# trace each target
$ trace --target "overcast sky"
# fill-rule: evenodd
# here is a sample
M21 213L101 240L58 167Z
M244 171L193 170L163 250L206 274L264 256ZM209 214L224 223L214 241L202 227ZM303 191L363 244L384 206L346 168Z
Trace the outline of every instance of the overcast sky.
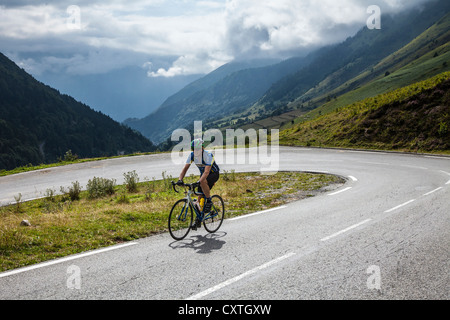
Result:
M398 12L423 3L430 0L282 0L271 1L251 0L207 0L203 1L175 0L100 1L96 0L0 0L0 50L33 75L47 72L72 74L76 75L103 73L126 66L139 65L151 77L171 77L179 75L201 74L209 72L234 59L253 57L288 57L322 45L339 42L354 34L365 25L368 18L367 8L374 4L380 6L382 13Z

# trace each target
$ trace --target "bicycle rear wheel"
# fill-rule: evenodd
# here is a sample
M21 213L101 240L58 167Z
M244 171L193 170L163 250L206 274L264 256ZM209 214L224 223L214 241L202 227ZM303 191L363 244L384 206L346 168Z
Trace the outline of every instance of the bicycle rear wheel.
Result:
M211 217L203 221L205 229L210 233L214 233L215 232L220 228L224 218L225 212L224 202L222 198L217 195L211 196L212 204L210 215Z
M169 231L172 237L176 240L181 240L185 238L189 232L193 217L193 212L188 200L186 199L181 199L176 202L172 208L169 217L168 223Z

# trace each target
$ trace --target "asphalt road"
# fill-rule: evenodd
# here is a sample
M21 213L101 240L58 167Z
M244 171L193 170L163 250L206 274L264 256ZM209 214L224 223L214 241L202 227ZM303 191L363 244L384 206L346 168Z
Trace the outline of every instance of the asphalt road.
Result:
M176 243L167 233L136 241L7 272L0 273L0 299L282 299L449 299L450 241L450 158L419 155L282 147L280 151L280 170L327 172L346 177L347 183L334 190L269 211L236 219L227 219L217 234L207 234L205 230L192 231L185 240ZM19 191L25 199L42 196L47 188L57 189L77 179L83 186L93 176L116 178L120 183L124 173L135 169L140 177L160 178L162 171L177 177L182 167L172 165L169 154L164 154L103 161L50 169L0 178L1 204L12 202ZM229 165L221 166L226 170L248 171L258 169L258 165Z

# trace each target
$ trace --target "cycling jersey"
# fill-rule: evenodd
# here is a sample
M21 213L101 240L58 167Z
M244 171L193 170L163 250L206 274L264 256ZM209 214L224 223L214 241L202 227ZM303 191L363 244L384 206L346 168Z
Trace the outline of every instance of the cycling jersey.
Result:
M194 162L197 166L199 168L201 176L203 174L206 166L211 166L211 173L219 173L220 169L216 162L212 153L212 152L204 150L202 154L202 159L199 158L201 157L195 157L194 152L191 152L186 162L187 164L191 164Z

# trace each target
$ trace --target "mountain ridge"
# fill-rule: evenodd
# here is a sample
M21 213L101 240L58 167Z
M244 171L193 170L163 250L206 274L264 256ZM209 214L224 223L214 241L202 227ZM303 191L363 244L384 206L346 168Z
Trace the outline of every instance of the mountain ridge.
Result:
M303 96L303 100L307 102L311 99L311 95L305 94L332 74L340 70L344 74L334 83L328 86L328 90L335 88L339 84L353 78L369 67L396 51L402 48L442 18L450 9L450 4L446 1L438 1L436 6L429 5L422 11L415 9L392 16L382 16L383 26L381 30L370 30L366 27L362 28L355 36L332 48L324 50L323 54L312 64L294 74L288 79L283 79L273 85L257 104L264 105L268 104L281 105L288 104L293 100ZM336 58L336 67L327 69L332 71L320 74L327 55L335 57L342 57L343 62ZM320 79L312 83L308 83L302 87L305 80L311 74ZM354 89L357 84L347 87L347 91ZM288 88L283 82L289 82L293 88ZM373 79L380 74L372 74ZM397 35L401 32L401 36Z
M80 157L111 156L122 153L126 154L141 151L153 151L157 148L145 137L129 128L122 125L100 112L95 111L86 105L38 81L0 52L0 169L13 169L20 166L55 162L69 151Z
M288 128L293 124L313 118L360 100L430 78L441 72L450 70L448 58L450 54L450 13L447 14L409 43L363 71L355 77L350 79L331 90L329 84L337 74L338 79L340 70L336 70L315 86L293 101L278 109L276 114L266 118L261 117L239 127L245 130L251 128L265 128L269 129L276 128ZM288 112L278 112L284 109L293 110Z
M390 150L414 152L439 152L450 153L450 72L444 72L429 79L373 97L365 99L308 121L300 123L280 132L280 144L287 145L325 147L336 147Z
M191 128L194 120L201 120L205 122L204 128L212 124L219 128L233 127L238 119L246 121L254 121L258 118L267 117L284 109L293 110L291 103L303 96L301 103L308 103L313 97L304 96L333 73L340 72L341 76L334 79L324 90L330 90L349 80L353 79L372 66L410 42L432 25L447 12L450 6L445 0L438 0L422 10L413 10L393 16L383 16L383 30L369 30L365 26L357 34L340 44L320 49L303 58L299 58L301 62L295 67L291 67L288 73L276 80L277 76L270 75L270 70L276 69L276 65L239 71L230 74L206 89L195 92L183 100L168 104L146 117L126 124L158 143L168 138L173 130L179 128ZM252 87L256 80L261 81L261 87ZM359 84L355 83L353 87L346 88L347 92L353 89ZM320 104L307 106L311 108L317 108Z
M243 64L236 65L237 71L225 72L221 78L215 77L218 70L198 80L173 96L169 97L164 104L148 116L142 119L128 119L125 124L139 131L157 143L161 142L167 138L173 130L180 128L187 128L186 123L192 124L194 120L207 120L215 117L219 109L225 115L235 112L240 109L244 109L254 103L276 79L280 78L291 71L294 65L301 65L307 62L306 58L296 57L281 62L277 64L260 67L239 69ZM196 84L204 82L208 84L196 87ZM202 113L202 118L198 119L198 113Z

